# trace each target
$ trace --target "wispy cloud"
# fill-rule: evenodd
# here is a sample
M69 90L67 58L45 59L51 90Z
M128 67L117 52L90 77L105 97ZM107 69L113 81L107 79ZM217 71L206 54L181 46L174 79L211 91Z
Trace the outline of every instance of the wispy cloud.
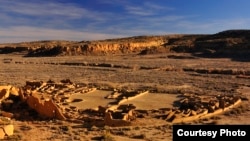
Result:
M145 7L150 9L161 10L175 10L175 8L166 6L159 5L148 1L147 0L144 4Z
M96 19L94 20L102 19L102 17L100 13L94 11L90 11L85 8L84 8L72 3L62 3L50 1L28 2L30 1L24 2L26 1L0 1L0 11L25 15L31 16L50 17L62 17L72 19L89 18Z
M114 13L104 11L102 12L95 10L91 10L86 7L83 7L83 5L79 5L72 3L61 3L54 1L42 1L36 2L28 0L20 1L10 1L4 0L0 2L0 27L17 26L25 26L50 28L59 29L73 29L77 30L81 29L90 30L85 28L88 27L96 25L101 26L101 24L108 22L110 19L114 19L116 17Z
M167 4L160 4L155 1L136 1L129 0L125 1L117 0L111 0L107 1L99 0L94 0L92 7L70 1L66 3L62 3L57 0L46 0L42 1L24 0L20 1L10 0L0 0L0 42L16 42L38 40L75 40L79 41L84 40L94 40L129 36L146 35L166 34L173 33L214 33L225 29L240 28L250 28L250 19L244 18L240 19L238 18L224 19L220 18L211 20L202 17L201 13L189 13L183 12L177 7L168 7Z
M76 41L89 40L97 40L114 38L121 37L125 37L122 35L101 33L95 32L84 32L72 30L61 30L45 28L30 27L24 26L18 26L20 27L15 26L17 27L4 28L0 28L0 34L1 32L0 38L0 42L4 43L15 42L31 41L40 40L72 40Z
M143 4L139 6L137 5L135 6L131 4L125 6L125 10L130 14L141 16L147 16L158 15L159 13L159 12L163 11L174 10L174 8L170 7L163 6L155 4L155 3L150 2L147 2L143 3Z
M129 14L137 15L142 16L149 16L154 14L154 12L150 10L146 10L144 7L132 6L126 6L126 9Z

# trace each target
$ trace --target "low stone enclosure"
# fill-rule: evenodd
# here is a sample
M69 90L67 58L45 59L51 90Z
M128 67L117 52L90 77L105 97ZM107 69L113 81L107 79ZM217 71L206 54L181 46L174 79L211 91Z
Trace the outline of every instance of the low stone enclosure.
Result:
M2 139L6 136L12 135L14 130L13 124L11 124L11 118L27 120L34 118L67 120L73 122L78 122L89 125L102 126L129 126L135 124L137 120L144 117L142 111L136 109L136 105L130 104L123 104L123 103L132 99L137 98L149 92L148 90L129 90L100 87L101 88L93 87L89 87L86 85L73 83L70 79L65 79L57 82L50 80L46 82L40 81L26 81L26 85L22 87L6 86L0 86L0 100L1 104L0 119L0 139ZM227 95L202 96L194 94L181 94L179 100L175 101L176 107L167 107L161 110L161 114L156 116L171 124L187 122L213 116L232 109L241 103L241 96ZM103 96L103 100L114 100L106 105L99 105L99 106L86 109L72 105L72 103L83 102L84 105L84 99L80 98L76 98L72 99L71 95L80 94L82 95L90 93L97 90L110 91L112 92L108 95Z
M212 97L201 96L185 94L183 96L184 98L176 103L179 103L179 108L174 110L173 109L168 111L166 119L167 121L171 121L173 123L178 123L187 122L204 118L207 118L215 115L220 114L231 109L235 107L241 103L241 98L238 96L230 95L232 96L224 96L220 95Z

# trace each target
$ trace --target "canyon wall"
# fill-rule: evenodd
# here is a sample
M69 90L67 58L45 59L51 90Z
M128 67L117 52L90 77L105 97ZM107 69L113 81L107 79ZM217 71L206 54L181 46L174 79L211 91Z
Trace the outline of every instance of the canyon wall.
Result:
M105 40L87 41L82 41L78 42L74 41L43 41L27 42L12 44L0 44L0 54L14 53L18 53L22 52L26 57L33 56L47 56L80 55L102 55L123 54L127 54L131 53L144 55L147 54L161 53L178 52L185 52L202 55L206 57L215 57L222 56L220 57L235 56L242 56L247 57L250 52L250 30L230 30L208 35L180 35L173 35L151 36L137 36L125 38L109 39Z

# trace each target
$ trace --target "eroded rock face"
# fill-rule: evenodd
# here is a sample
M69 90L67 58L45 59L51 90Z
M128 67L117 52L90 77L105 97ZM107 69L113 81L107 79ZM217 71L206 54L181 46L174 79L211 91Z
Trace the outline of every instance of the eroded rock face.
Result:
M64 120L66 119L59 108L59 107L56 106L56 105L51 99L47 100L41 100L40 96L38 94L34 93L31 94L33 95L28 96L27 101L27 103L30 107L31 108L36 110L40 115L50 118L54 118Z
M15 103L13 100L17 101L16 102L20 101L20 103L27 103L27 104L30 108L35 110L40 115L43 117L50 118L54 118L63 120L67 119L65 118L61 108L56 104L54 100L52 100L53 96L50 92L56 88L60 89L67 88L72 88L74 87L70 81L71 80L62 80L63 83L54 83L51 81L46 82L38 81L26 81L26 85L24 87L18 88L11 86L0 86L0 101L2 105L3 106L7 108L7 111L10 110L11 106L15 105ZM2 116L12 118L16 114L14 114L10 112L2 111L1 114ZM12 99L7 99L11 97L10 96L15 99Z
M7 136L10 136L14 134L14 126L9 118L1 117L0 118L0 139L4 139L6 135Z
M10 92L9 93L11 86L1 86L0 89L0 101L1 101L9 97L9 94Z
M17 88L9 85L7 86L0 86L0 102L4 100L5 99L6 99L11 95L13 95L18 96L19 94L19 88Z
M0 139L4 139L5 135L4 129L2 128L0 128Z
M24 56L46 56L77 55L99 55L122 54L135 53L140 55L160 53L179 52L188 52L194 54L195 56L208 57L229 57L233 59L243 59L249 60L249 56L250 50L249 46L250 44L250 38L249 36L250 30L230 30L208 35L174 35L152 36L137 36L125 38L109 39L105 40L87 41L78 42L70 41L42 41L25 43L9 44L0 44L0 53L4 53L21 52L25 51L28 53Z
M9 136L13 135L14 131L14 125L10 124L9 125L5 125L3 128L6 135Z

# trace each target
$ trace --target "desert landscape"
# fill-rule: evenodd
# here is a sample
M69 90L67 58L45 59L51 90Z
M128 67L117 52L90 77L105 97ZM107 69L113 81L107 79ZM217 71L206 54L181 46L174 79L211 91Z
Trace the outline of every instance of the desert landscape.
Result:
M77 140L86 141L98 140L109 141L161 141L172 140L172 125L177 124L206 124L215 125L224 124L228 125L235 124L250 124L250 30L228 30L209 35L195 34L185 34L153 36L137 36L124 38L90 41L40 41L0 44L0 99L1 105L0 114L1 121L0 138L4 140L20 140L27 141L31 140L42 141L48 140L57 141L73 141Z

